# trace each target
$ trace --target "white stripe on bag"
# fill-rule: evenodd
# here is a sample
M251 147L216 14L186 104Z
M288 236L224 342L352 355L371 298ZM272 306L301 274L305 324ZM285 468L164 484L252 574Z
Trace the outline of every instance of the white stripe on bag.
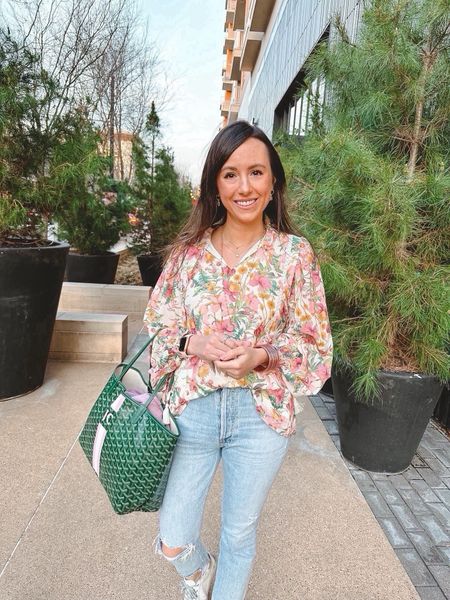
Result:
M92 466L98 477L99 475L101 454L107 431L103 425L100 422L97 427L96 434L94 440L93 447L92 462ZM114 412L118 412L124 402L125 398L121 393L116 399L110 406L110 407ZM109 410L107 410L102 420L108 420Z

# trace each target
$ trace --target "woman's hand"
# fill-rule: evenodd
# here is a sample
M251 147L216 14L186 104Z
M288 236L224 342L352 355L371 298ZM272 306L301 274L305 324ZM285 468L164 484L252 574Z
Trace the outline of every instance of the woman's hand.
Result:
M215 366L226 374L236 379L241 379L261 364L267 363L268 357L266 351L262 348L249 347L248 345L240 345L229 351L221 360L215 360Z
M190 355L195 355L201 359L206 361L210 361L214 362L220 360L225 357L230 350L244 343L233 338L229 335L218 333L213 334L209 335L194 334L189 338L187 352Z

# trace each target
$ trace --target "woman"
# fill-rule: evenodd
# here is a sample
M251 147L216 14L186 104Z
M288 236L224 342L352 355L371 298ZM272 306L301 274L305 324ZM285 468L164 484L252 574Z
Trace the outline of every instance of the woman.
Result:
M245 594L255 553L257 523L266 497L286 452L288 439L295 431L295 394L316 394L330 375L332 342L319 266L307 239L297 236L289 220L285 204L285 174L276 150L261 129L239 120L221 130L212 142L203 170L199 201L173 247L163 272L151 296L145 316L150 335L159 331L151 349L150 376L153 384L162 376L173 372L173 380L165 396L172 412L176 416L180 434L160 515L160 532L156 550L171 561L182 578L185 599L242 600ZM218 560L209 554L199 538L205 498L220 459L223 470L222 522Z

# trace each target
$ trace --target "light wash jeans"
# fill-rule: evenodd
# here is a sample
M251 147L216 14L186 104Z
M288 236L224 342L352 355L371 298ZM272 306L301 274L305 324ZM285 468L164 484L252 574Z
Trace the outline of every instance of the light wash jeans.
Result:
M205 499L216 469L221 458L223 471L222 521L216 578L211 600L242 600L245 595L256 550L256 532L259 517L270 488L287 450L288 439L278 434L265 424L256 411L250 390L245 388L224 388L191 401L176 420L180 431L164 499L160 512L160 534L156 546L160 553L161 541L170 548L183 547L182 551L170 560L180 575L184 577L191 575L208 564L208 553L200 540L200 532Z

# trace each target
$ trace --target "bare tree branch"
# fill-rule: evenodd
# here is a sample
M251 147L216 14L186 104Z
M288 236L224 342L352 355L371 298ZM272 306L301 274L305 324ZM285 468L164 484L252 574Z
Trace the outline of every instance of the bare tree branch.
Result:
M152 100L156 101L160 112L168 102L168 86L159 70L161 65L158 52L154 44L150 42L147 25L142 25L135 0L8 0L10 24L19 37L39 58L36 68L49 73L48 94L53 93L53 101L45 103L45 114L36 115L36 121L48 130L54 130L67 110L75 106L88 106L93 119L101 131L107 131L111 118L117 131L125 130L132 134L141 132ZM112 118L111 105L110 82L114 73L115 104ZM59 85L56 94L52 86L52 81L57 81ZM119 156L119 163L123 165L123 157Z

